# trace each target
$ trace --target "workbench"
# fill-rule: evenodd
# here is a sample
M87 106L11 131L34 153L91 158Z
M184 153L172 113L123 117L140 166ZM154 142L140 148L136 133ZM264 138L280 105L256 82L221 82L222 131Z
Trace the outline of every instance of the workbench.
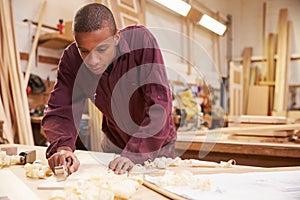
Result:
M5 199L13 200L24 199L38 200L36 199L49 199L53 192L53 190L41 190L37 189L38 185L45 181L44 179L32 179L26 178L25 173L24 167L21 165L16 165L7 167L0 169L0 170L8 170L6 171L13 174L11 179L8 180L1 176L1 172L0 175L1 184L0 191L0 199L8 196L9 197ZM135 193L131 200L144 199L158 199L160 200L169 199L143 186ZM17 147L19 152L29 150L36 149L37 156L37 160L42 160L40 161L46 162L45 153L46 147L36 146L14 145L1 144L0 148ZM81 169L84 162L91 153L87 151L75 151L81 163ZM5 188L11 188L11 191L1 191ZM9 196L7 194L10 194L14 196ZM8 174L7 172L3 174Z
M228 160L232 159L236 160L237 164L242 165L262 167L277 167L300 166L300 144L295 143L291 142L287 143L258 142L239 141L235 140L223 139L221 138L215 141L210 141L204 136L195 136L183 134L179 134L175 146L177 156L180 156L184 159L190 158L199 159L199 151L201 152L200 159L208 161L220 162L222 160Z
M0 199L8 199L12 200L17 199L25 199L21 197L26 197L26 199L48 199L53 194L53 190L43 190L37 189L37 186L41 184L45 180L41 179L30 179L25 177L24 168L21 164L12 166L0 169L0 179L5 181L1 181L0 194ZM184 168L194 174L209 174L232 173L257 172L280 171L293 171L300 170L300 167L272 168L263 168L243 166L235 166L232 168L220 168L208 167ZM130 199L134 200L141 199L158 199L156 200L172 199L158 193L142 185L137 191ZM15 145L1 144L0 148L14 147L18 147L18 152L23 151L29 150L36 149L37 153L37 159L46 162L45 153L46 147L35 146ZM85 168L87 159L90 159L92 153L101 153L105 157L104 153L99 152L77 151L76 149L75 153L78 157L81 163L81 168ZM100 168L100 162L99 165Z

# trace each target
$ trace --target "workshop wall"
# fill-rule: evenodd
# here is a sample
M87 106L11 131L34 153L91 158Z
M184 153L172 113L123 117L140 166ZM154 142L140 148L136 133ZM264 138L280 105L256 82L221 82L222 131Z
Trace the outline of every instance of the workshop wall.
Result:
M185 20L173 13L167 11L154 5L150 1L146 1L146 25L151 29L164 29L169 30L168 34L158 38L160 44L164 45L164 36L170 45L163 49L166 64L169 69L174 70L179 78L191 82L195 82L199 79L199 75L205 78L213 85L218 87L219 83L217 70L218 66L217 59L216 44L212 35L206 31L197 26L192 26L190 37L195 46L190 49L191 54L190 58L176 54L180 52L184 55L187 51L187 41L181 39L187 35L187 28ZM262 20L263 4L264 0L255 0L251 1L243 0L230 0L226 1L222 0L194 0L202 3L214 11L219 11L221 17L226 18L228 14L232 15L233 24L232 45L232 58L239 61L242 52L245 47L253 47L253 57L263 57L262 46ZM39 13L43 0L13 0L13 4L16 27L17 43L21 52L29 52L31 46L32 38L37 27L23 22L23 19L38 20ZM266 35L270 32L277 32L278 14L280 8L288 8L289 14L289 19L293 22L292 35L292 54L299 57L300 53L300 37L296 37L300 32L300 25L296 20L300 18L300 0L267 0L266 25ZM48 1L43 23L47 25L56 26L60 17L66 21L71 21L75 11L82 5L89 2L94 2L91 0L65 0L63 1L55 0ZM53 81L56 77L55 65L33 62L32 73L36 73L44 79L48 77ZM227 44L227 34L220 39L221 67L223 76L227 76L227 57L229 52L226 52ZM296 60L291 62L290 84L300 84L300 61ZM37 53L39 55L46 55L59 58L63 50L52 50L39 47ZM196 65L191 70L191 75L187 76L187 60ZM23 71L28 61L22 61ZM49 32L49 30L43 28L42 33ZM199 54L205 56L204 60ZM201 63L197 63L200 57ZM178 80L178 77L173 78Z
M198 25L190 23L189 26L186 19L174 13L148 1L146 9L146 25L151 29L158 40L159 43L164 55L166 66L173 72L169 74L169 79L181 81L187 83L199 83L199 79L203 79L218 89L220 85L218 81L219 77L216 48L215 35L203 29ZM221 57L221 65L225 68L226 64L225 53L225 48L224 41L226 41L226 36L224 37L220 37L222 49L220 49ZM191 72L188 76L188 63L191 63ZM190 35L188 35L188 25L190 28ZM188 45L191 46L188 52Z

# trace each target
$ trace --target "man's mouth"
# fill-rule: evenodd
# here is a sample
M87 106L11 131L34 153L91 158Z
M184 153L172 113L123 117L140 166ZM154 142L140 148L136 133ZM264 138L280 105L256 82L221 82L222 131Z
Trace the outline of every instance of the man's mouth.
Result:
M94 73L95 74L101 74L105 71L106 67L104 65L100 65L94 66L87 65L90 71Z

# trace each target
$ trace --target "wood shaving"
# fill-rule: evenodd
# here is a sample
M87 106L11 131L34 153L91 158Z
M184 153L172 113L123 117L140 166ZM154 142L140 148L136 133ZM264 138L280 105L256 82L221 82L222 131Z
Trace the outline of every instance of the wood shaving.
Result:
M0 151L0 168L6 167L17 164L20 162L21 156L17 155L10 155L12 156L6 155L6 152L4 151Z
M43 164L39 161L36 161L32 163L34 164L27 163L24 167L25 169L25 173L26 177L36 179L45 179L47 177L51 176L53 173L51 169L50 169L48 165Z
M75 180L67 181L63 191L53 193L49 200L65 200L78 199L101 200L126 199L129 199L137 190L143 183L143 179L138 177L131 177L126 174L120 175L115 174L113 171L109 170L101 175L90 178L86 180Z
M146 180L150 180L150 182L152 182L156 185L160 187L175 186L188 186L194 189L205 191L211 191L211 183L210 179L204 179L204 180L197 178L189 171L184 170L182 171L178 171L176 172L167 170L163 176L153 177L147 175L145 176Z
M159 158L155 158L154 161L149 160L145 161L143 165L139 164L135 165L131 170L130 173L134 174L137 173L141 173L145 172L150 169L166 169L169 167L181 167L179 166L186 167L215 167L230 168L237 163L236 162L236 161L232 159L228 161L221 161L220 163L203 161L194 159L186 159L182 160L179 156L173 159L171 158L161 157Z

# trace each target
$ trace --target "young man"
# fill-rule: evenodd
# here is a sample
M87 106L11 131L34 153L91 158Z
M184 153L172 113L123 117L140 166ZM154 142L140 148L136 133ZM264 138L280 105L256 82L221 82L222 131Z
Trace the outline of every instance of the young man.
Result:
M46 134L50 143L46 153L52 171L55 166L64 165L68 168L70 173L75 172L80 165L77 158L73 152L76 148L75 143L78 136L78 127L86 100L90 98L103 114L103 120L102 129L105 135L101 145L104 152L113 152L121 155L109 163L109 168L118 173L124 173L129 170L137 163L142 163L146 160L161 156L174 157L174 143L176 139L176 131L171 117L172 107L172 100L163 59L157 43L152 34L144 26L131 26L117 31L115 20L110 10L102 4L90 3L78 10L73 20L73 31L75 42L66 48L61 58L59 65L56 84L49 98L48 108L42 121L42 127Z

